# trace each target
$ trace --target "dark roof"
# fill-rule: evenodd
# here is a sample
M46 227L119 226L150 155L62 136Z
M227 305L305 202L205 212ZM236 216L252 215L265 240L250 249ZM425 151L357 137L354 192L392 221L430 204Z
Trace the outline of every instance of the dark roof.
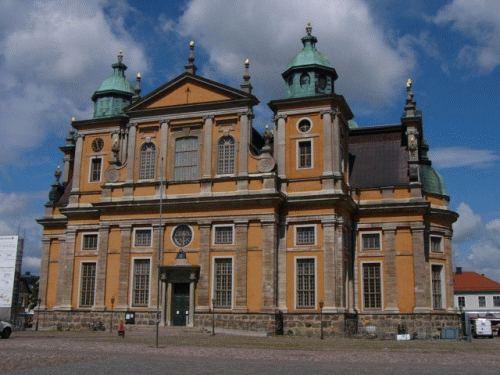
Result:
M351 166L351 174L350 183L353 188L376 188L390 186L404 186L409 184L408 169L408 155L405 145L402 144L402 127L398 125L391 125L378 127L350 129L349 145L349 151L354 159Z
M488 278L481 274L474 272L463 272L458 274L453 272L453 283L455 292L500 292L500 283L494 281Z

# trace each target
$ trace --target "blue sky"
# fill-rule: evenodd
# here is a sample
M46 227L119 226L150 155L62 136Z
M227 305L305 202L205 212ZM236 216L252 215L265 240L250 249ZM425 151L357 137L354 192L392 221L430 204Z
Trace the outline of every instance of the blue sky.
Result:
M281 75L289 59L299 52L306 22L311 21L319 50L327 55L339 74L335 91L345 96L360 126L398 123L404 106L406 78L411 77L418 108L423 112L425 138L430 145L433 164L444 175L451 198L451 208L461 215L454 227L455 263L500 281L500 208L499 204L500 134L497 112L500 107L500 4L497 0L400 1L390 0L312 0L308 2L294 2L287 0L257 0L125 1L85 0L23 1L3 0L0 5L0 132L0 236L21 233L26 239L23 269L38 273L40 260L41 228L34 220L42 216L55 169L62 161L61 146L70 129L70 118L85 119L92 115L91 95L109 75L119 49L123 50L125 62L128 66L127 77L133 81L137 71L142 73L143 95L182 73L188 54L188 42L194 38L198 74L238 88L241 83L245 59L249 58L254 94L261 100L254 123L259 129L272 120L266 102L285 97Z

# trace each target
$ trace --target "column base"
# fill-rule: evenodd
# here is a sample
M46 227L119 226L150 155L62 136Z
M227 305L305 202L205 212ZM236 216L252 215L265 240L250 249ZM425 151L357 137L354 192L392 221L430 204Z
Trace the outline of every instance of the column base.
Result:
M248 312L248 308L246 307L234 307L232 311L232 312L237 313L246 313Z
M70 311L72 310L72 306L68 304L64 304L66 305L59 305L54 307L53 310L56 311Z
M114 308L114 311L119 312L123 312L128 311L129 307L125 305L119 305Z
M415 313L429 313L430 311L430 309L426 307L415 307L413 311Z
M210 308L207 306L196 306L195 309L195 313L206 313L210 312Z

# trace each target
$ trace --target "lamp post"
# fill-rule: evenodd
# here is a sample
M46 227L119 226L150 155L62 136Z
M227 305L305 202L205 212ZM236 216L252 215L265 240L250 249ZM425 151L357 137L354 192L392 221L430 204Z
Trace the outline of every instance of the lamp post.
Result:
M320 339L322 340L324 338L323 331L323 313L324 301L320 300L322 301L319 301L320 313Z
M215 335L215 308L216 299L212 299L212 335Z
M40 312L41 299L39 298L37 299L38 305L38 311L36 325L36 331L38 331L39 322Z
M110 332L112 335L113 330L112 329L113 313L115 298L114 294L111 298L111 305L110 328Z

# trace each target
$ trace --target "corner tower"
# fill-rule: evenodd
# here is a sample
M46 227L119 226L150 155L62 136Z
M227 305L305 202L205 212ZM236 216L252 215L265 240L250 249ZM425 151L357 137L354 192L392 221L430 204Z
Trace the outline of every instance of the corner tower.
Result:
M317 38L312 35L312 28L309 21L306 28L306 35L301 39L304 47L300 53L290 60L282 76L286 83L287 87L287 98L295 98L327 94L334 94L334 82L338 77L337 73L330 63L327 57L316 49Z

